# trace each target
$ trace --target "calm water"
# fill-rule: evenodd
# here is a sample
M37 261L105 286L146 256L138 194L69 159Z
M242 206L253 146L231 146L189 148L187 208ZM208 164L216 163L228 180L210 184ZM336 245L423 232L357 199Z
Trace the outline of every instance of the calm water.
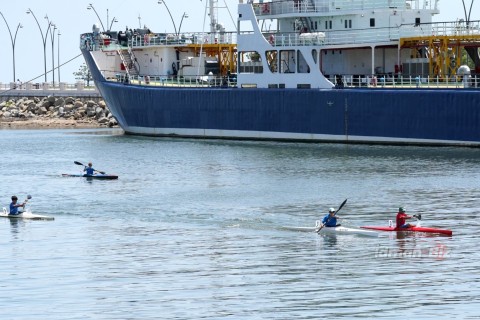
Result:
M12 193L23 199L28 193L33 196L30 205L32 212L54 216L56 221L18 221L0 220L0 285L0 319L307 319L330 318L438 318L477 319L480 307L480 256L477 249L479 225L480 150L457 148L430 148L210 141L148 138L125 136L110 130L2 130L0 134L0 145L3 151L0 163L0 196L2 205L7 206ZM345 226L386 225L401 204L411 213L422 213L423 225L452 229L455 236L398 236L386 233L377 238L348 235L329 236L283 230L282 226L313 226L329 207L337 207L345 198L349 201L339 214ZM81 178L63 178L60 173L78 173L82 168L74 164L74 160L94 163L94 168L121 176L118 181L87 181Z

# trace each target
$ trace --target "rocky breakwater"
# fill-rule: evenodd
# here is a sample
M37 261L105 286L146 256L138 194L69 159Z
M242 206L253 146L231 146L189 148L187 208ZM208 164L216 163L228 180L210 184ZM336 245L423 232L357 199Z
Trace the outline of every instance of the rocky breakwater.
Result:
M116 120L110 112L102 99L98 102L92 100L69 97L68 98L51 96L43 98L31 97L26 97L15 99L11 99L0 103L0 125L11 127L92 127L114 127L118 125Z

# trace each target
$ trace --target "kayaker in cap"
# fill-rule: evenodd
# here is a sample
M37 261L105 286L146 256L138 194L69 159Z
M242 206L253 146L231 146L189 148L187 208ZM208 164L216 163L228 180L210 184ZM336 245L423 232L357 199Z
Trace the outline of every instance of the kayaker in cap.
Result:
M25 207L25 203L19 204L17 204L17 200L19 199L15 195L11 197L12 202L10 204L10 215L15 215L20 214L23 212L19 212L18 209L20 207L24 208Z
M88 166L87 165L84 169L84 172L86 172L86 175L93 175L96 170L92 167L92 163L90 162L89 161Z
M330 208L329 211L329 213L323 218L322 223L325 227L336 227L341 225L339 224L337 224L337 219L341 219L339 217L335 216L336 211L334 208Z
M396 228L408 228L414 226L406 222L407 219L411 219L413 218L412 216L408 216L405 212L405 209L402 207L400 207L397 214L396 219Z

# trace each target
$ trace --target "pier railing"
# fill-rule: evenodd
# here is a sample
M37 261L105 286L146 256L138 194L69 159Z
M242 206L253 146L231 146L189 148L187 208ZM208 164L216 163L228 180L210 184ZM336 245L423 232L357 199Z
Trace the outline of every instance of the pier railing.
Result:
M84 82L68 83L58 83L54 85L50 83L10 83L6 84L0 83L0 101L2 96L50 96L48 95L57 96L74 96L78 97L82 96L89 97L100 97L100 94L95 86L92 80L90 86L86 86Z

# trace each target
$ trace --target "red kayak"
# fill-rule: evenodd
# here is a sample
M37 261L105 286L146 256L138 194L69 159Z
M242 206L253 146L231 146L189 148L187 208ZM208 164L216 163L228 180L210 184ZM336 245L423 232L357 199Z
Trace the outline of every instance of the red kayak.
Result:
M454 233L450 230L444 229L431 228L427 227L414 226L407 228L398 228L387 226L363 226L360 228L365 229L367 229L381 231L387 231L394 232L392 231L401 232L416 232L435 233L442 234L450 236Z

